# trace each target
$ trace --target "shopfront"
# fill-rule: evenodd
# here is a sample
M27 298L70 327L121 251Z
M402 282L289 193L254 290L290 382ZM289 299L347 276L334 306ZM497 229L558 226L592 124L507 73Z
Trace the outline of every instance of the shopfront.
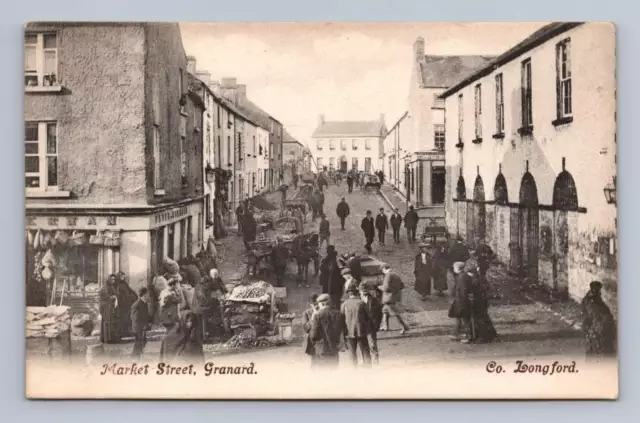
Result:
M202 245L204 209L202 198L194 201L160 209L129 210L123 211L110 210L99 215L96 211L71 215L60 210L58 216L55 209L40 210L27 210L26 225L27 302L31 305L65 304L72 306L72 312L88 312L96 317L98 310L98 292L110 275L123 271L130 286L135 290L142 286L146 286L151 277L159 271L164 257L170 257L176 260L196 253Z

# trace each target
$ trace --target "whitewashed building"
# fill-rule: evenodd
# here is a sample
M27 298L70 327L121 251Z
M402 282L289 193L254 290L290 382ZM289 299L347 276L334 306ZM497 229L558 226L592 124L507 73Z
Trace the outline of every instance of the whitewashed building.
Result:
M605 195L605 188L615 188L616 162L616 139L615 31L613 25L597 23L552 23L542 28L486 66L444 92L446 111L446 129L450 147L446 151L447 180L446 201L446 223L451 234L459 234L473 245L474 238L485 237L501 260L510 264L511 272L541 281L555 291L580 299L589 288L589 283L595 280L603 282L606 294L613 306L617 280L616 239L616 207Z
M324 115L320 115L318 125L312 136L312 145L311 149L316 169L314 170L330 169L346 171L353 169L368 172L379 171L382 167L383 140L387 132L384 115L380 115L379 119L371 121L326 121Z

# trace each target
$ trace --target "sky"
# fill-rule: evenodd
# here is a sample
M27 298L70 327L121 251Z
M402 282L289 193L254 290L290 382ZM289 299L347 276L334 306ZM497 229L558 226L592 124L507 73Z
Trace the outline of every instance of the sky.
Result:
M310 145L311 136L317 125L320 114L324 114L326 120L376 120L383 113L389 129L407 109L411 72L413 64L413 43L418 36L425 38L425 53L439 55L483 54L496 56L521 41L545 23L513 23L186 23L180 24L183 42L187 55L195 56L197 71L209 71L213 80L235 76L239 84L246 84L249 99L280 121L291 134L304 144Z

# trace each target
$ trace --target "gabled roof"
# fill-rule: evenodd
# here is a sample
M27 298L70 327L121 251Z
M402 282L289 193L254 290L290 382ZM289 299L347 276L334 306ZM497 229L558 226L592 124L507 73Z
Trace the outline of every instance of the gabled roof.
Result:
M217 102L226 108L230 111L235 115L256 126L261 126L246 113L238 109L232 102L225 98L218 95L211 90L209 86L195 76L188 74L190 83L194 85L199 85L203 89L207 91L215 100Z
M420 63L420 71L422 78L422 82L421 86L432 88L447 88L452 86L475 71L491 62L496 56L470 55L452 56L426 55L423 62Z
M386 129L384 123L380 120L376 120L374 121L327 121L323 122L317 127L312 136L315 137L340 136L368 136L377 137L385 135Z
M447 97L458 90L491 73L499 67L525 53L540 45L546 41L558 35L582 24L582 22L554 22L541 28L525 39L504 53L500 55L488 64L472 73L465 78L461 78L457 83L446 90L440 97L443 98Z
M299 141L292 136L286 129L283 129L283 142L286 143L298 143L301 145L302 145Z
M243 112L247 115L256 123L262 128L268 131L270 130L270 123L269 121L271 117L268 113L252 102L248 99L245 98L237 103L237 107Z

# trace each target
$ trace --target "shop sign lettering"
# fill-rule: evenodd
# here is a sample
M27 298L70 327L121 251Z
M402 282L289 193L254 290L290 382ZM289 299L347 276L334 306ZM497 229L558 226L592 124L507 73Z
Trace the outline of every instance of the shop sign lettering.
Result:
M26 224L29 225L35 225L36 221L36 218L33 216L27 216L26 219Z
M77 222L77 217L67 217L67 225L70 226L76 226Z
M159 213L155 215L155 224L159 224L176 219L184 217L188 215L188 207L183 207L181 208L169 210Z
M88 217L87 221L87 225L96 225L96 218L92 216L90 217Z
M116 225L117 219L117 217L115 216L107 216L107 225L112 226Z
M48 220L48 225L51 226L57 226L58 224L58 217L49 217Z

